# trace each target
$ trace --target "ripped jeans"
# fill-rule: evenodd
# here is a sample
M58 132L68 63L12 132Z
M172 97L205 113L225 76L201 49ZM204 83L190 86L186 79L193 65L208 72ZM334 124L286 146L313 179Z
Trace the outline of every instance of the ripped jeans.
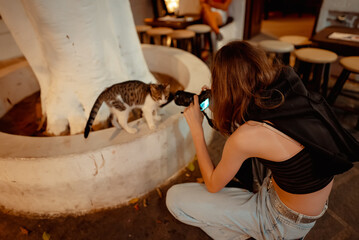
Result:
M299 239L305 236L314 225L316 220L324 214L327 208L327 204L323 209L322 213L317 216L308 216L295 212L284 205L279 198L271 184L270 177L267 176L258 192L254 193L238 188L225 188L216 193L212 193L208 192L204 184L194 183L189 183L174 185L168 190L166 200L167 207L174 217L180 221L190 225L199 227L211 237L214 239L236 239L240 240L252 237L257 240L266 239Z

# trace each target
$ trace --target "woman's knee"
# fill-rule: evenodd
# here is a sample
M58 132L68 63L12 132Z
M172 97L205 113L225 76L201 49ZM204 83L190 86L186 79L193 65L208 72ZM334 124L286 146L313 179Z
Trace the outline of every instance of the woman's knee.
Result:
M176 200L176 197L175 197L178 193L176 192L179 192L175 189L177 189L177 185L176 185L172 186L172 187L168 189L166 196L166 205L168 209L172 209L174 204L175 204Z
M178 205L181 201L181 197L186 196L185 189L183 186L183 184L176 184L178 185L173 185L172 187L168 189L166 196L166 204L168 209L171 210L178 209L179 207Z
M178 184L180 185L175 185L170 188L167 192L166 197L166 204L167 208L172 215L177 219L181 221L182 221L183 211L182 207L183 201L181 198L186 195L184 192L183 188L181 185L183 184Z
M175 211L180 211L189 203L193 201L191 192L194 193L199 192L198 189L200 187L198 183L183 183L185 184L180 184L174 185L167 191L166 198L166 203L167 207L172 213Z

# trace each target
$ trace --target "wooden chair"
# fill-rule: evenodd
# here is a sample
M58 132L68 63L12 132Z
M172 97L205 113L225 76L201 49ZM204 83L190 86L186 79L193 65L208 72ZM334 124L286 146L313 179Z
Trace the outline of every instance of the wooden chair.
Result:
M136 25L136 29L139 39L141 43L144 43L148 42L147 39L148 38L147 31L153 27L146 25Z
M285 35L281 37L280 36L279 40L285 42L293 44L296 49L302 48L303 47L307 47L311 45L312 43L309 39L308 37L296 35Z
M285 42L276 40L264 40L262 41L257 45L266 51L268 56L274 60L278 60L283 62L284 64L289 65L290 55L291 53L294 49L294 45L290 43Z
M168 46L169 46L170 42L170 40L169 35L174 31L172 28L164 27L158 27L156 28L152 28L146 31L147 34L150 38L150 43L153 44Z
M202 51L207 51L211 54L213 54L213 47L211 39L211 29L208 25L204 24L195 24L187 27L186 29L195 32L194 44L192 53L193 52L197 57L201 58L201 55ZM208 48L205 47L208 45Z
M327 98L327 102L331 105L333 105L338 96L342 91L344 85L348 78L351 73L358 74L359 74L359 56L351 56L349 57L343 57L339 62L343 69L341 73L334 86L330 92ZM359 92L355 92L358 94Z
M194 42L195 32L188 30L175 30L169 35L171 38L171 46L179 48L187 51L192 52L193 42Z
M327 93L328 84L330 71L330 67L331 63L337 60L338 56L333 52L327 50L316 48L300 48L302 49L295 50L294 54L296 58L294 67L297 72L302 79L304 83L309 89L317 92L321 92L324 97L326 97ZM310 80L310 75L312 77Z

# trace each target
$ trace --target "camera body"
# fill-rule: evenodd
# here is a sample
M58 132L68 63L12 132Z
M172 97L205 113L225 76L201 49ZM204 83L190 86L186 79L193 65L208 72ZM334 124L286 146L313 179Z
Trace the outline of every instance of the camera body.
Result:
M176 105L188 107L194 100L194 96L197 95L193 93L180 90L175 93L174 100ZM198 96L199 100L199 103L201 107L201 111L202 111L208 107L211 95L211 91L207 89L207 90L202 91Z

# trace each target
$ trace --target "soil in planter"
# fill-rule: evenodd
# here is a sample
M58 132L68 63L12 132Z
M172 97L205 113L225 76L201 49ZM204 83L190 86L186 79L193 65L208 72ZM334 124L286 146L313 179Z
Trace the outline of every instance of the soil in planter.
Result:
M39 129L41 123L41 119L42 115L41 108L40 93L39 91L27 97L17 104L0 119L0 131L11 134L27 136L48 136L45 131L46 127L46 123ZM179 90L183 90L185 88L180 84L173 78L167 75L159 73L152 72L157 81L161 83L169 83L171 93L174 93ZM129 122L141 118L142 113L140 109L134 109L129 117ZM96 130L103 129L112 125L107 124L103 125L92 126L95 131Z

